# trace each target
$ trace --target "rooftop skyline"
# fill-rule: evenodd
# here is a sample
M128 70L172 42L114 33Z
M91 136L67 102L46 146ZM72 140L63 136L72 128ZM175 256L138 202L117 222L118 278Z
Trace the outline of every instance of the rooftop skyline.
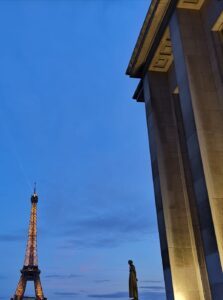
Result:
M165 300L163 278L156 220L144 105L131 100L137 81L131 80L124 74L149 5L149 1L90 1L1 1L0 6L0 34L2 41L0 52L0 93L1 179L0 242L1 246L0 299L7 300L13 295L24 260L30 209L30 196L33 190L33 183L37 181L37 190L39 198L38 209L38 252L42 283L45 295L49 299L105 299L128 298L128 258L133 260L138 272L140 299L155 300ZM28 291L33 295L33 288L28 286Z

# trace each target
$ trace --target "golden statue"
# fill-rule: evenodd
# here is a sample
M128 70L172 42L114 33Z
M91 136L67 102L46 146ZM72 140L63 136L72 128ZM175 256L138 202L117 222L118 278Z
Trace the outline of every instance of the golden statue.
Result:
M128 261L130 273L129 274L129 298L136 300L138 300L138 290L137 283L138 279L137 278L135 266L133 265L133 261L131 260Z

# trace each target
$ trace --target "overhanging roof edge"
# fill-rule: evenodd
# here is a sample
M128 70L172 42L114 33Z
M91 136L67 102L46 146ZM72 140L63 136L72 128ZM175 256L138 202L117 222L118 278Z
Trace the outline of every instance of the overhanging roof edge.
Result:
M145 40L148 34L150 34L150 27L153 21L154 15L159 7L159 6L164 5L165 1L159 0L152 0L148 11L145 19L135 46L129 63L126 72L127 75L134 78L142 78L141 73L143 73L144 66L142 66L142 70L137 69L136 66L138 60L140 55L142 55L141 51L142 49L145 45ZM157 34L159 34L160 25L161 25L166 16L166 15L170 16L177 2L177 0L168 0L170 1L166 1L166 8L165 12L161 18L161 22L155 27L157 27L155 32L151 32L152 36L150 45L148 46L148 50L144 58L143 59L144 65L150 53L150 49L155 47L152 47L155 39L156 40L158 39L156 38Z
M152 15L156 5L157 4L159 0L152 0L150 6L148 10L144 21L142 26L138 37L132 54L127 68L126 73L127 75L132 76L132 68L134 67L136 60L138 56L146 35L148 31L149 24L151 20Z

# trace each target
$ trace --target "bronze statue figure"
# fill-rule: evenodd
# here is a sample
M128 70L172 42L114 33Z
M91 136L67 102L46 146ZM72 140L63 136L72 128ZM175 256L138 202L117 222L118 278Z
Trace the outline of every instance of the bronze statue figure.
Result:
M138 300L138 290L137 283L138 279L137 278L135 266L133 265L133 261L131 260L128 261L129 267L129 272L130 270L129 277L129 298L136 300Z

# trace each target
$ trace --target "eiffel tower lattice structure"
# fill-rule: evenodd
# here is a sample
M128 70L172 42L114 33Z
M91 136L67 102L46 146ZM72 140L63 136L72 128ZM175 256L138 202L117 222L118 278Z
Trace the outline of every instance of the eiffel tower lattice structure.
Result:
M30 299L44 300L48 299L44 297L43 291L40 279L40 271L38 267L37 244L37 210L38 196L36 192L36 188L34 188L34 192L31 198L31 210L29 227L28 236L27 246L26 251L24 265L21 271L21 275L16 290L15 294L11 300L16 300L29 299L30 297L25 297L24 295L26 288L27 281L33 281L35 290L35 297Z

